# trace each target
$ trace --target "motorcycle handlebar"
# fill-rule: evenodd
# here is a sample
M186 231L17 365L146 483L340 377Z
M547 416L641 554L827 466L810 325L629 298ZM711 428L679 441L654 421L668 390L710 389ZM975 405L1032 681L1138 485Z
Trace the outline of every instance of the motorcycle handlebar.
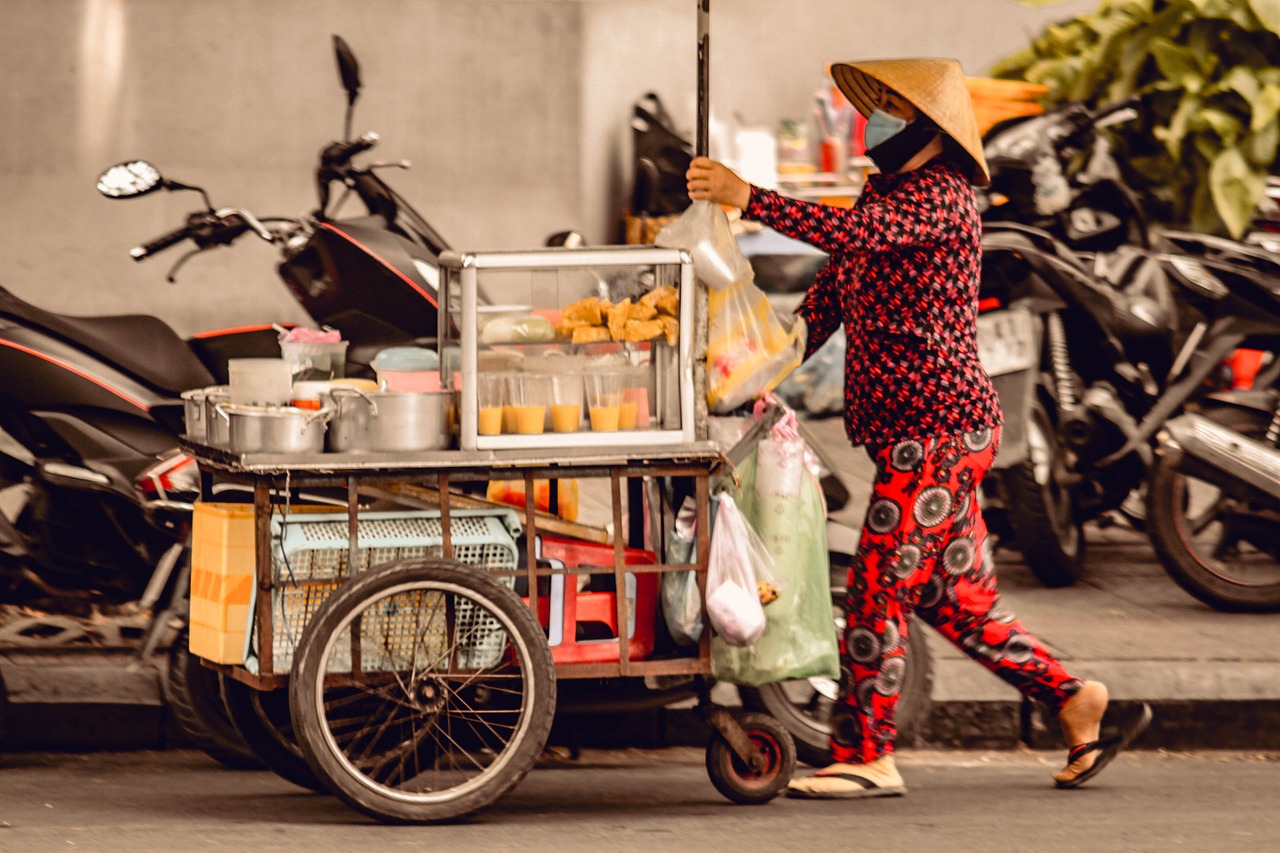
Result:
M192 225L187 225L159 237L142 245L132 248L128 254L136 261L140 261L190 237L194 231Z
M322 167L334 167L344 165L358 154L371 149L377 144L380 138L376 132L367 132L357 139L331 145L322 155Z

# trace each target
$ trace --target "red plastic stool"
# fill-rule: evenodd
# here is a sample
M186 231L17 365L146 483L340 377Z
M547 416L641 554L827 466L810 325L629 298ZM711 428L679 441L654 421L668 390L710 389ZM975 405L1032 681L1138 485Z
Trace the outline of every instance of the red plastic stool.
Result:
M554 663L612 662L620 660L620 651L616 596L615 592L579 592L573 574L552 575L550 595L539 598L539 619L549 631L548 639ZM655 573L627 574L623 575L628 599L632 604L627 627L629 659L641 661L653 653L657 611L659 575ZM555 568L604 567L613 566L614 546L546 536L540 536L538 546L538 558L551 562ZM624 565L652 565L658 563L657 555L647 550L627 548L624 552ZM608 630L608 638L577 640L578 626L594 622Z

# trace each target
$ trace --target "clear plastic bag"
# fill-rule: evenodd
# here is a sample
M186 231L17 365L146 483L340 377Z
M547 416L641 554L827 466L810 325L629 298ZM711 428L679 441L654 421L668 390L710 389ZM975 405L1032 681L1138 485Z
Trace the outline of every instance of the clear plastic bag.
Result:
M662 573L660 593L663 614L669 633L678 646L691 646L697 644L703 632L702 610L696 572L691 571L671 571ZM691 498L686 500L677 515L675 527L668 538L667 551L667 563L671 565L689 564L696 560L696 541L695 537L696 509Z
M657 245L687 249L691 253L696 276L708 289L707 402L712 413L725 413L776 387L802 360L804 344L798 323L787 329L774 312L765 294L755 284L752 268L739 249L722 208L709 202L695 202L680 218L663 228L655 240Z
M844 411L844 390L847 341L844 329L840 327L796 370L777 386L776 393L792 407L813 414L838 414Z
M764 544L744 517L731 496L725 494L720 496L710 549L707 582L707 611L709 620L721 642L737 647L751 646L761 635L766 628L765 609L761 602L774 600L781 591L777 568Z

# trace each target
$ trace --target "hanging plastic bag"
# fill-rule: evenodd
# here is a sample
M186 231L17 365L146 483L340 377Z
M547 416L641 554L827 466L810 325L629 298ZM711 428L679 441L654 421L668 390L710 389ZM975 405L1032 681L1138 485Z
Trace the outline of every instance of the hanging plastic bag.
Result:
M676 644L682 646L696 645L701 637L703 629L701 600L695 570L683 571L662 572L660 594L663 614L669 633ZM672 565L690 564L696 560L696 507L691 499L686 499L677 515L675 526L669 537L667 547L667 564Z
M761 448L736 468L741 487L736 492L741 515L758 529L779 573L780 595L765 611L766 629L750 648L735 648L712 637L713 673L718 680L749 686L810 677L839 678L838 646L832 616L824 502L818 485L802 455L796 455L793 448L783 448L781 455L791 459L775 474L762 474L761 461ZM799 463L798 496L791 493L794 465Z
M732 497L726 494L720 496L710 549L707 582L707 611L710 622L721 642L738 647L750 646L760 637L766 628L764 602L771 602L778 597L780 590L777 569L770 554L741 513Z
M816 415L838 414L844 411L844 389L847 342L844 329L840 327L796 370L777 387L776 393L792 407Z
M765 294L755 284L751 266L738 248L723 210L712 202L702 201L693 203L678 220L661 229L655 241L659 246L687 249L691 254L696 277L708 288L707 403L713 413L725 413L776 387L802 360L804 343L797 323L788 330L774 312Z

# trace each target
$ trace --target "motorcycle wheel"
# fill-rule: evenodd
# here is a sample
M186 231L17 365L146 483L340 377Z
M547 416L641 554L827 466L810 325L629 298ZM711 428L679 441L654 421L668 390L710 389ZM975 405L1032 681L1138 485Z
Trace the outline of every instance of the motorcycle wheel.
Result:
M745 708L770 715L792 735L798 760L815 768L830 765L830 719L838 691L838 682L825 678L809 678L779 682L753 687L739 687L740 700ZM900 740L914 736L930 714L933 676L932 655L923 634L923 624L913 618L909 631L904 678L897 708L896 721ZM833 606L837 636L843 633L845 622L842 606L844 589L833 589Z
M203 665L188 651L187 632L184 628L170 650L166 676L162 686L167 705L184 735L192 744L218 762L231 769L260 769L264 766L232 723L222 700L219 674Z
M1153 469L1148 490L1148 528L1153 547L1164 568L1179 586L1198 600L1225 612L1280 612L1280 512L1274 507L1232 497L1216 484L1182 471L1178 463L1168 456L1160 456ZM1203 413L1212 420L1246 436L1257 438L1264 436L1269 419L1261 413L1238 409L1214 409Z
M1060 466L1064 449L1059 441L1048 412L1039 400L1032 404L1031 418L1028 422L1029 459L1000 472L1001 483L1008 497L1008 515L1016 543L1029 570L1045 587L1058 588L1073 585L1082 576L1086 549L1082 525L1076 520L1071 492L1057 481L1054 472Z
M226 676L220 676L223 700L229 717L250 748L266 767L291 783L315 792L327 793L328 789L314 773L303 756L292 729L287 690L260 691Z

